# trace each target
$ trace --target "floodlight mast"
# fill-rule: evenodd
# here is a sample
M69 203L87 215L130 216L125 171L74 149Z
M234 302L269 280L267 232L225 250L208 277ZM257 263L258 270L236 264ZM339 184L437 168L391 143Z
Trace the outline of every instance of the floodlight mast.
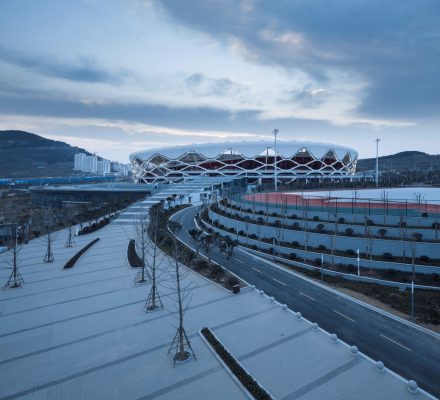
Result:
M275 193L278 189L277 172L277 136L279 132L278 128L273 130L274 138L274 179L274 183Z
M376 141L376 187L379 187L379 145L380 139L378 138L374 141Z

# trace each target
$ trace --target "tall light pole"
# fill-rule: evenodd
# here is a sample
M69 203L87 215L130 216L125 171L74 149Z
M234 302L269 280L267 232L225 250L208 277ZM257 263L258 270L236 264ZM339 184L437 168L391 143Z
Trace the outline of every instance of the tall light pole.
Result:
M277 136L279 132L278 128L273 130L274 138L274 179L274 183L275 191L279 190L278 189L277 174Z
M380 139L378 138L374 141L376 141L376 187L379 187L379 145Z
M357 254L357 275L360 276L360 251L358 248L356 252Z

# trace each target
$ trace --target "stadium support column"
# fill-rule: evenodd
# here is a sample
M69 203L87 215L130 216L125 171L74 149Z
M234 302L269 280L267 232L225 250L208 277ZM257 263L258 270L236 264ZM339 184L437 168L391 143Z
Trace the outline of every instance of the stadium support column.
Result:
M277 173L277 136L279 132L278 128L273 130L274 138L274 180L274 186L276 192L278 190Z
M376 187L379 187L379 146L380 138L376 139Z

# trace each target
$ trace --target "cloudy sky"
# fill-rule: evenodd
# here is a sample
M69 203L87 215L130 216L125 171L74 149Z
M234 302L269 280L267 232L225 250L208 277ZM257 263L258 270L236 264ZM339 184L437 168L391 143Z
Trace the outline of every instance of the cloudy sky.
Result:
M22 129L83 147L104 157L127 162L129 153L136 150L178 144L268 139L274 127L280 130L279 139L331 142L355 147L363 158L375 153L374 138L381 138L381 154L388 154L404 150L418 150L439 154L440 148L440 1L434 0L126 0L0 0L0 129Z

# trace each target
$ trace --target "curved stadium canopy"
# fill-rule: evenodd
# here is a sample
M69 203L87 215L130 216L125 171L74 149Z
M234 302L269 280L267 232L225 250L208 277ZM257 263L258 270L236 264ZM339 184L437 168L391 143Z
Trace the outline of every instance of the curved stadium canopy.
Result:
M266 178L273 177L276 168L277 175L280 180L290 181L300 177L340 177L352 175L355 171L358 154L355 150L344 146L313 142L279 141L277 145L277 156L275 161L274 142L259 141L261 142L237 142L215 143L192 145L169 147L135 152L130 155L134 177L137 182L153 183L160 182L178 181L193 176L201 175L208 176L245 176L257 178Z

